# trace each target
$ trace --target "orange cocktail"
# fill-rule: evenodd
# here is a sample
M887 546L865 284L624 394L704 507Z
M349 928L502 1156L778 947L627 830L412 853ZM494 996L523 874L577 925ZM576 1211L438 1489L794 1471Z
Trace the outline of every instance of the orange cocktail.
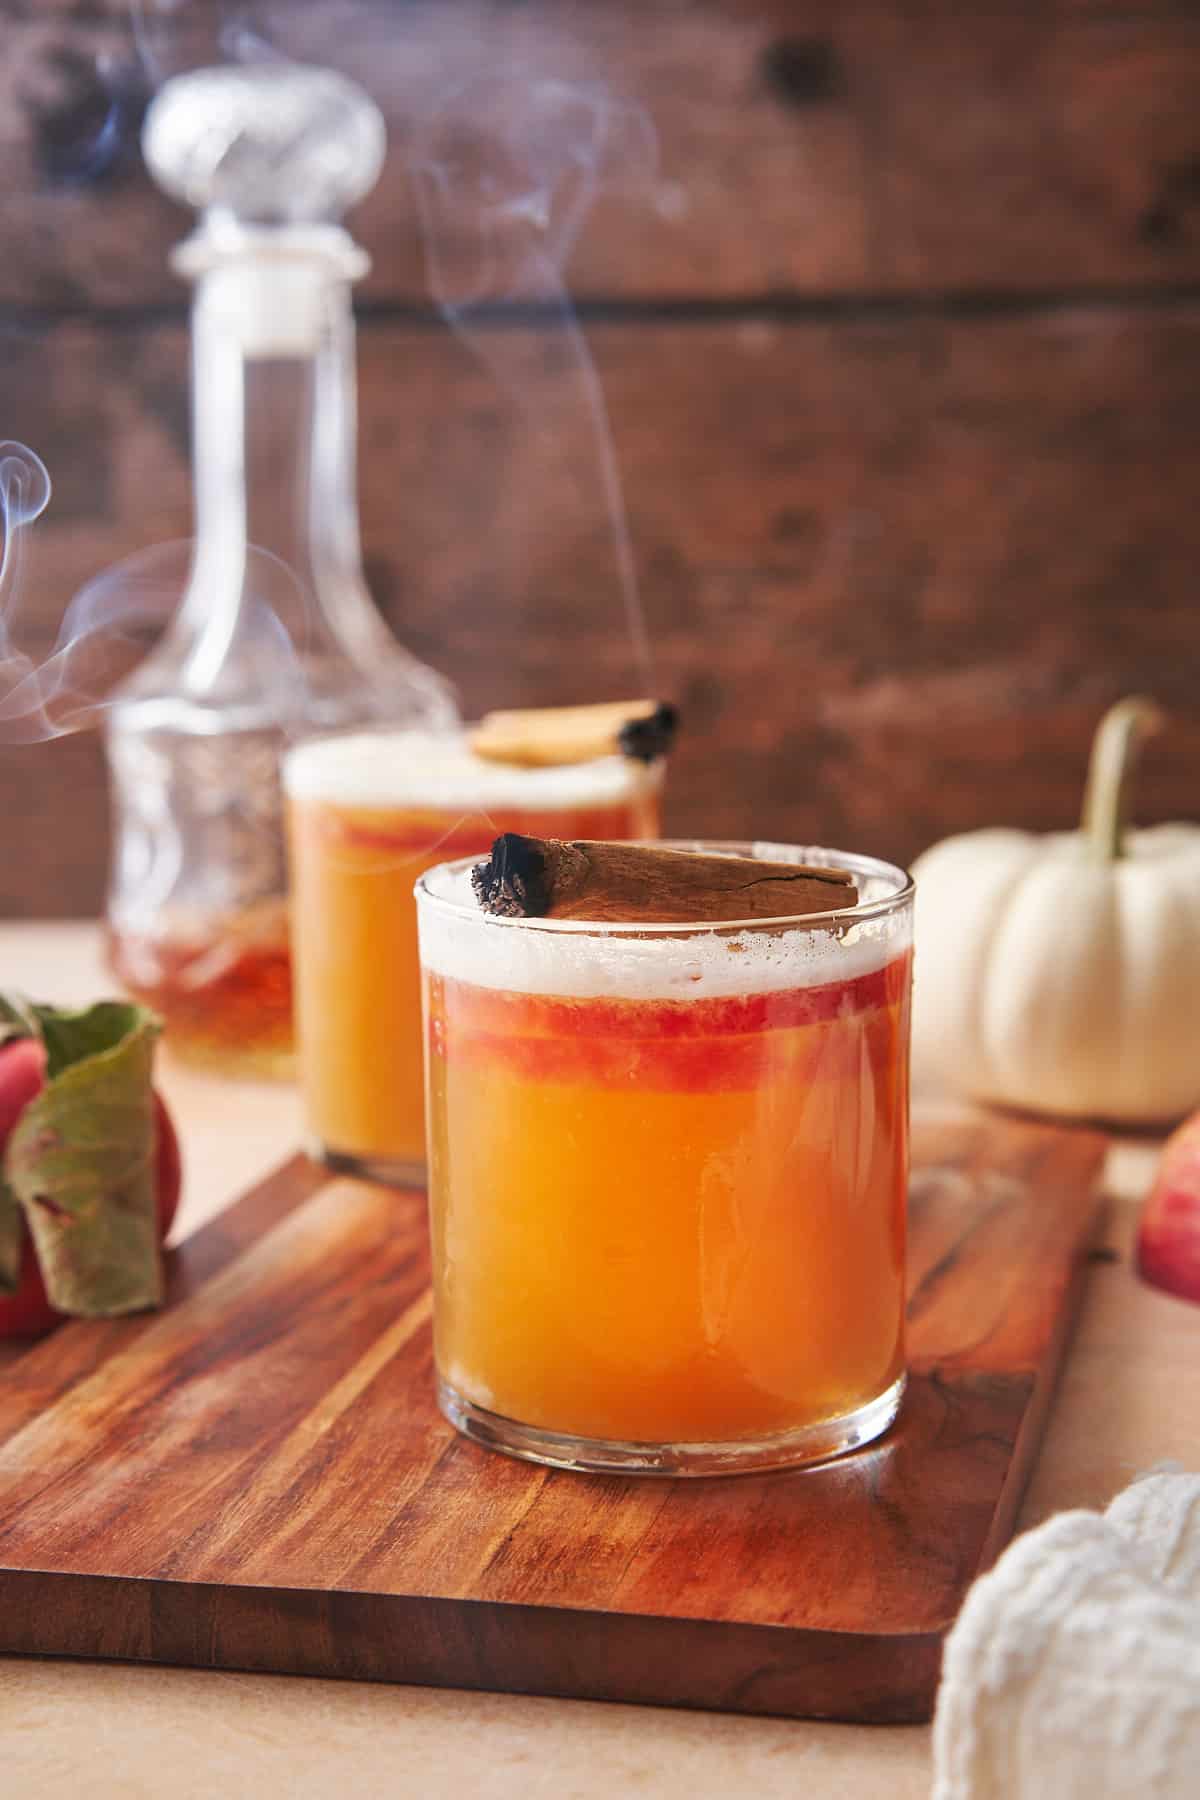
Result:
M504 1449L569 1466L697 1473L809 1460L867 1441L890 1423L902 1392L911 889L902 872L858 859L805 851L805 860L850 864L863 897L853 910L790 923L646 928L489 917L473 906L463 869L436 870L419 885L427 1026L430 1183L437 1363L443 1409L462 1430Z
M313 741L291 752L285 763L292 884L292 936L300 1076L311 1134L317 1151L337 1166L388 1180L422 1179L425 1159L420 990L413 883L422 872L449 856L483 853L500 830L515 830L560 836L625 838L657 835L660 769L615 756L576 766L537 769L507 768L475 758L460 737L397 732L356 734Z

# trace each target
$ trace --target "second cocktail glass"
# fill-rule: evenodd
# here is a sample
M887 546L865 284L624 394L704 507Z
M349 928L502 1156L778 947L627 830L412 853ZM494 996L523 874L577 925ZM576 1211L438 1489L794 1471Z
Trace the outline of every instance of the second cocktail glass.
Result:
M291 922L300 1076L313 1149L334 1167L371 1178L400 1183L424 1180L425 1161L420 985L413 886L420 873L450 856L482 855L499 832L509 830L575 838L628 838L657 836L662 766L617 756L561 767L521 768L491 764L471 754L462 735L376 731L317 739L293 749L284 764L292 883Z

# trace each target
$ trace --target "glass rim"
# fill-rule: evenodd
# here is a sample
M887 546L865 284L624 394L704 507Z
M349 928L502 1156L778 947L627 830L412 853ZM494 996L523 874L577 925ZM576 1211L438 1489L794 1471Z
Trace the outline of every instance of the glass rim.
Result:
M775 860L814 861L818 867L844 867L854 874L895 881L895 890L876 899L824 911L738 919L679 921L610 921L502 916L434 891L431 884L441 877L459 876L485 859L478 853L441 862L420 874L412 889L419 904L464 921L507 929L531 930L566 936L620 936L673 938L797 927L801 928L851 926L889 916L912 901L916 881L907 868L873 857L817 845L793 845L770 840L671 839L622 840L647 847L712 853L759 854L763 860L772 860L771 853L786 852L786 857Z

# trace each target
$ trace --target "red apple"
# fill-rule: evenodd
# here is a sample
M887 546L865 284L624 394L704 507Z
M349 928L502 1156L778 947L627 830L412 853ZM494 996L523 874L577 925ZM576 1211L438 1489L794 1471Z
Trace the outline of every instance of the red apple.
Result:
M28 1230L23 1238L20 1280L15 1294L0 1294L0 1338L44 1336L63 1318L49 1303ZM44 1085L45 1054L42 1044L33 1038L14 1039L0 1048L0 1151L22 1112ZM156 1126L156 1190L160 1241L165 1241L178 1207L181 1185L181 1157L176 1129L159 1093L154 1093Z
M1200 1302L1200 1111L1183 1123L1166 1142L1153 1186L1143 1208L1137 1236L1136 1261L1139 1273L1148 1283L1186 1299Z

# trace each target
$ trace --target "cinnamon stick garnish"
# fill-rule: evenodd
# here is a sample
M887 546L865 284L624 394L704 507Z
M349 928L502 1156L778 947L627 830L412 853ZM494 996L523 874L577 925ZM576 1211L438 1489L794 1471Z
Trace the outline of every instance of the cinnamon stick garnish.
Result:
M472 870L472 884L483 909L498 916L587 920L599 923L662 923L716 922L753 918L780 918L845 908L857 903L857 888L846 870L622 843L541 839L507 832L494 841L489 859Z
M645 699L572 707L497 711L487 714L467 736L471 749L485 759L523 766L558 766L578 763L617 753L648 763L668 752L678 726L678 710L667 702Z

